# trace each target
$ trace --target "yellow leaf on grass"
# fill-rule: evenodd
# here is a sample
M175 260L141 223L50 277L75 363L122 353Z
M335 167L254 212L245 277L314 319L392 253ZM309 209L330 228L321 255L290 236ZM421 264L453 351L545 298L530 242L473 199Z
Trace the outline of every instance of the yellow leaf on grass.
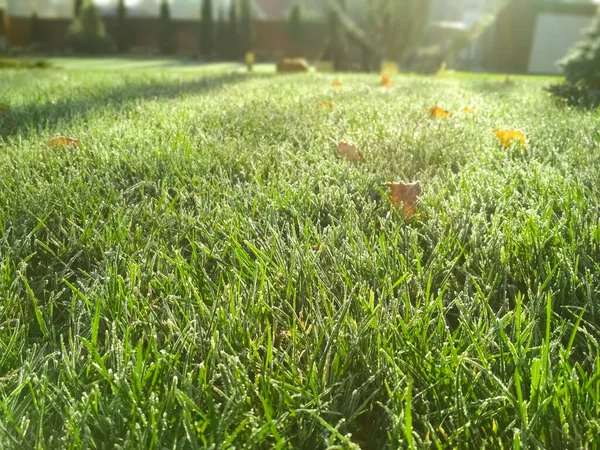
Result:
M253 52L247 52L245 58L246 63L248 71L252 71L254 65L256 60L255 55Z
M447 439L447 435L443 427L440 424L439 431L444 440Z
M440 67L436 73L436 76L443 76L446 74L447 68L447 63L445 62L443 62Z
M343 85L343 83L339 81L338 82L337 80L332 83L332 87L337 88L341 88Z
M363 159L363 155L354 144L344 140L337 143L339 155L346 159L348 162L355 163L359 162Z
M474 113L476 109L468 107L464 107L461 111L463 113Z
M494 133L502 143L503 147L508 148L514 140L520 143L521 147L525 147L526 143L526 136L522 131L518 130L495 130Z
M322 101L320 104L320 107L325 109L329 109L331 112L334 108L334 104L331 102L326 101Z
M429 111L432 117L437 118L448 118L452 117L452 113L437 106L435 106L431 108L430 107Z
M0 102L0 115L2 116L6 116L10 115L10 106L6 104L1 104Z
M403 216L407 219L417 215L416 204L422 192L422 187L419 181L416 182L407 184L401 183L387 183L383 185L390 189L390 195L393 206L398 207L402 205Z
M393 83L391 79L388 75L384 74L382 74L381 77L381 82L382 86L389 88L393 87Z
M73 147L79 147L80 143L78 139L67 137L60 136L51 139L47 141L46 145L53 150L59 150L68 148Z

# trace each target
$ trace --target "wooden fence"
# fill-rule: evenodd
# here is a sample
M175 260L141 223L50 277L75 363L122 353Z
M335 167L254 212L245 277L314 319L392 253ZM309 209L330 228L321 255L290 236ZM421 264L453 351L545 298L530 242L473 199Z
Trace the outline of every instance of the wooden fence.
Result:
M326 29L324 25L319 23L308 23L304 25L306 38L299 50L291 41L286 29L287 24L282 21L256 21L255 26L255 52L259 55L274 57L280 57L299 52L309 59L316 59L322 50L326 34ZM128 38L131 48L140 51L155 52L159 49L160 23L158 18L136 18L127 18ZM196 20L173 20L173 30L177 53L190 54L197 53L199 46L200 22ZM61 49L64 45L64 40L70 20L66 19L37 19L36 33L43 47L49 49ZM25 47L31 44L32 34L32 18L10 17L7 21L7 35L8 45L12 47ZM117 35L117 20L113 17L104 17L104 21L108 35Z
M538 14L559 14L592 17L596 10L596 5L580 3L551 4L543 0L519 0L502 13L493 27L486 32L478 46L482 68L488 72L527 73L532 51L532 47ZM326 28L324 24L316 23L306 25L306 40L300 50L290 40L284 21L257 21L255 28L255 52L259 55L277 58L295 53L299 53L311 60L316 59L322 51L326 36ZM127 24L132 49L150 52L157 52L160 23L158 18L129 18ZM198 48L200 22L191 20L173 20L177 52L191 54L196 53ZM46 48L59 50L63 44L69 20L63 19L39 19L36 33ZM5 16L5 29L9 46L24 47L31 43L31 18L9 17ZM104 21L109 34L116 35L116 21L114 17L105 17Z

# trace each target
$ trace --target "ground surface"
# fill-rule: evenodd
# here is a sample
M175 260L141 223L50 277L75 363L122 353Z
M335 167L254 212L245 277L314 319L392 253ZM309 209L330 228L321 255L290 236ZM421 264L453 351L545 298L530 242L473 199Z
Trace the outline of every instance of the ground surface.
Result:
M597 114L556 107L541 89L548 80L518 78L513 86L503 86L502 79L452 76L441 78L396 77L391 91L380 87L377 75L321 75L277 76L264 69L251 76L225 66L187 69L102 68L96 60L94 70L77 67L39 71L1 71L0 103L10 104L11 114L0 121L0 448L362 448L577 448L600 436L600 304L600 149ZM407 222L391 204L382 182L416 180L423 184L418 217ZM527 148L502 149L492 130L518 127L528 135ZM337 155L332 140L352 139L364 153L364 163L352 165ZM80 139L81 149L50 151L43 143L58 134ZM427 108L437 104L456 113L448 120L430 119ZM333 112L318 106L322 100L334 102ZM340 89L330 87L335 78L344 83ZM476 108L473 114L460 113L462 107Z

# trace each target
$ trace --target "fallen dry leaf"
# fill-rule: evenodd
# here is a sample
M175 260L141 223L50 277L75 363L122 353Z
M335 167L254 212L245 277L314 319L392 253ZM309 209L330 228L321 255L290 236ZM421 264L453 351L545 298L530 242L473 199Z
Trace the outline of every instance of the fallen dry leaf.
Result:
M356 163L362 160L363 156L362 154L355 145L347 141L343 140L338 143L337 144L339 155L346 159L347 161L352 163Z
M334 108L334 104L331 102L326 101L322 101L320 104L321 109L322 108L326 108L330 110L331 112Z
M452 117L452 113L437 106L435 106L431 108L430 107L429 111L432 117L439 118L448 118Z
M332 83L332 87L337 88L341 88L343 85L343 83L339 81L335 81Z
M518 130L495 130L494 133L502 143L503 147L508 148L513 141L519 141L522 148L524 148L526 144L526 136L522 131Z
M417 214L416 207L416 203L422 193L422 187L419 181L409 184L399 183L387 183L383 185L390 189L391 200L394 207L399 207L402 203L402 211L405 218L409 219Z
M301 58L294 58L290 59L286 58L277 64L277 73L302 73L310 71L310 67L308 63L305 59Z
M393 83L391 79L388 75L384 74L382 74L381 77L381 82L382 86L389 88L393 87Z
M60 136L61 137L56 137L51 139L47 141L46 145L53 150L60 150L72 147L79 147L80 143L80 140L72 138Z
M463 113L474 113L476 109L468 107L464 107L461 111Z
M281 327L277 329L277 332L275 336L275 343L276 345L285 344L289 343L291 339L291 333L287 330Z
M0 115L6 116L10 115L11 111L10 110L10 106L6 104L0 104Z
M503 80L503 84L505 87L509 87L514 85L516 83L510 78L511 77L507 75L504 81Z

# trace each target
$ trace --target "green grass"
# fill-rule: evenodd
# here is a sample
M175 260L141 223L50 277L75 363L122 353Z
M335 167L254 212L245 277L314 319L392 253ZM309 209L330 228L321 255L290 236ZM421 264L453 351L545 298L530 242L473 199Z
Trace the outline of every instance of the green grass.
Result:
M46 69L52 67L50 63L46 60L32 59L26 59L12 58L0 57L0 69Z
M194 71L167 70L107 71L98 70L2 71L0 102L10 104L12 113L0 123L0 448L363 448L595 448L600 435L600 199L598 114L557 107L542 89L547 80L520 78L513 87L502 87L502 79L396 77L393 90L382 90L377 75L324 75L278 76L265 70L249 75L208 67ZM391 205L382 182L420 180L424 188L417 219L407 223ZM492 132L495 128L519 128L528 134L527 150L501 148ZM353 166L337 157L331 140L352 138L364 153L365 163ZM44 141L58 134L82 139L81 149L51 152ZM457 112L450 120L430 120L426 109L435 104ZM336 103L332 113L317 107L323 99ZM465 105L478 109L472 116L457 113ZM343 89L331 89L333 79L344 81Z

